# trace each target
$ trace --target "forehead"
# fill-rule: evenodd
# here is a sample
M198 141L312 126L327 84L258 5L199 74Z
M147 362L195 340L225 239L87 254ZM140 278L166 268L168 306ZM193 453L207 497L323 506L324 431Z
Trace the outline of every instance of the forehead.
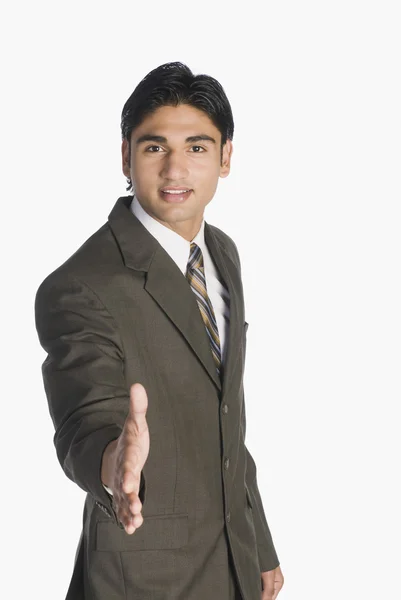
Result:
M162 106L152 113L147 115L139 126L133 131L132 138L133 140L144 134L149 134L160 135L169 138L183 138L204 133L211 135L216 141L220 140L220 133L218 129L207 114L203 111L192 106L183 104L176 106Z

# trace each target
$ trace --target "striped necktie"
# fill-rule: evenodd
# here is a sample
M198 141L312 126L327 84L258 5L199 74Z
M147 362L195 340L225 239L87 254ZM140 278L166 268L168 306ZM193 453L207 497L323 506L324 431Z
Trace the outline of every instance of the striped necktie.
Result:
M209 337L212 353L216 366L218 375L220 376L221 358L220 340L217 325L213 308L207 292L204 270L203 257L201 249L196 243L190 243L190 256L187 266L186 277L190 284L192 290L195 294L198 305Z

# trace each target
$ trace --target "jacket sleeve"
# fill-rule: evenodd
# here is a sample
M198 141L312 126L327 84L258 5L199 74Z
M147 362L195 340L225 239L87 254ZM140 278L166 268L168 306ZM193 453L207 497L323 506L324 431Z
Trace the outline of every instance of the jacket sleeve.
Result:
M275 569L280 563L275 549L270 531L265 515L261 497L259 492L257 480L257 470L255 462L252 456L245 445L247 465L246 468L246 485L250 494L252 505L252 511L257 541L259 563L261 572L263 572ZM243 397L242 414L242 423L243 437L245 441L246 425L245 402Z
M47 277L38 288L35 299L35 321L40 343L47 354L42 366L42 375L50 413L55 428L54 443L59 461L66 475L86 492L92 495L97 505L122 529L114 509L112 496L108 494L101 481L101 469L102 455L108 443L119 436L123 428L129 405L129 394L124 375L124 352L119 332L113 318L97 296L86 284L70 276L59 276L52 274ZM145 486L142 478L141 487Z
M242 423L241 423L246 453L246 483L252 504L252 511L257 541L260 571L263 572L275 569L280 563L275 549L269 527L266 518L257 482L257 470L255 462L245 443L246 423L245 398L243 393L242 414ZM240 277L241 279L241 263L237 247L233 240L230 238L235 255Z

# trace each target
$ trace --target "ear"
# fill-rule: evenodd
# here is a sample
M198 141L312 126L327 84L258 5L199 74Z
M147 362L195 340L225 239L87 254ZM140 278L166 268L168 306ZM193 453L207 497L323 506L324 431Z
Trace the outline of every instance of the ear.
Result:
M233 152L233 145L231 140L227 138L227 140L223 147L222 158L222 163L220 167L220 177L227 177L230 172L231 157Z
M122 142L121 150L122 154L122 169L124 174L127 178L131 178L130 167L130 158L129 145L128 140L124 138Z

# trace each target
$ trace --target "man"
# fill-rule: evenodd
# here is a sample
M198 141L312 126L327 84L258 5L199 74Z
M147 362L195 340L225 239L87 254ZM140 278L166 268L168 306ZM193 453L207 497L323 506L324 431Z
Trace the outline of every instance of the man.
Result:
M58 457L66 475L87 492L82 533L67 600L87 599L100 600L275 600L284 582L257 486L256 466L245 445L245 413L243 383L246 327L238 250L226 233L204 221L204 210L215 194L218 178L229 175L234 125L230 105L221 85L208 75L195 75L182 63L167 63L152 71L142 80L124 106L122 117L122 168L134 195L119 197L106 222L72 256L41 283L35 301L36 324L40 342L48 354L42 369L49 407L56 431L54 440Z

